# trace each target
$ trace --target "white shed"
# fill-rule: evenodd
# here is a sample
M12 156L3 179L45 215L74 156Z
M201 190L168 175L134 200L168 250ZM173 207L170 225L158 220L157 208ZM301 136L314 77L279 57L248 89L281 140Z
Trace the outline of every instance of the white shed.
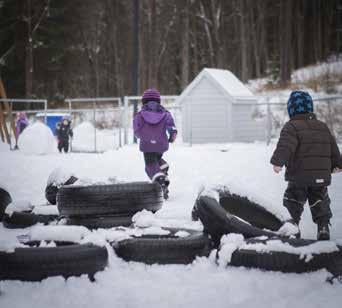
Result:
M255 120L252 116L256 106L257 100L246 86L234 75L229 70L211 69L205 68L200 73L187 87L178 98L177 101L182 109L182 134L184 142L197 143L213 143L236 142L251 142L257 140L265 140L265 121L261 120Z

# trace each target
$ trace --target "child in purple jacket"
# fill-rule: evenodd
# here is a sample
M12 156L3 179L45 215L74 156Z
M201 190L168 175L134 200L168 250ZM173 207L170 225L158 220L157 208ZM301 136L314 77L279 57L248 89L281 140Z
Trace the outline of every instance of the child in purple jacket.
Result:
M164 107L160 105L160 94L158 90L154 89L147 89L142 96L142 101L143 105L141 111L136 114L133 121L134 133L136 137L140 139L140 151L144 153L145 166L145 170L152 182L158 182L162 187L165 199L168 199L168 188L169 184L168 173L169 165L162 157L164 152L168 150L169 146L169 142L174 142L177 135L177 131L172 116Z

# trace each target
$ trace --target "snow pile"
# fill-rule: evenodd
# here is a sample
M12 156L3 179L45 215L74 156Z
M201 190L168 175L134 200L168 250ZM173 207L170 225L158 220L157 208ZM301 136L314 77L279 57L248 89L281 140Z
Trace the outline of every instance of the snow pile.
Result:
M90 152L95 151L95 128L91 122L84 122L76 126L73 131L74 135L72 141L72 150L75 151L86 152ZM118 148L118 139L117 132L113 130L106 129L102 130L96 129L96 151L101 152Z
M285 236L289 236L294 235L299 233L299 228L296 224L289 222L285 222L282 226L277 232L280 235Z
M8 238L0 238L0 252L5 252L10 253L14 252L15 248L19 247L23 247L25 245L23 245L17 241L12 240L14 239Z
M35 241L56 241L73 242L77 243L82 241L85 237L91 233L88 229L82 226L65 226L59 225L57 226L34 226L30 231L28 235L30 240Z
M243 235L239 234L230 234L222 236L220 244L220 249L218 253L218 264L223 267L228 266L226 265L230 263L233 252L237 250L244 243L244 239Z
M40 122L37 122L27 127L19 136L18 144L20 151L26 154L38 154L38 155L54 153L57 151L57 144L56 140L51 131L49 127L44 124Z
M33 208L33 206L29 201L25 200L18 200L11 203L6 207L5 212L5 213L10 216L14 213L12 212L18 212L31 211Z
M47 185L53 184L53 185L57 186L62 185L73 176L76 176L71 172L69 171L64 168L58 167L59 168L55 168L50 174L47 181Z
M133 223L135 227L140 228L159 227L178 228L182 228L201 231L203 228L202 224L198 221L191 221L177 218L173 219L163 219L162 213L158 211L155 213L145 210L144 210L135 214L132 218Z

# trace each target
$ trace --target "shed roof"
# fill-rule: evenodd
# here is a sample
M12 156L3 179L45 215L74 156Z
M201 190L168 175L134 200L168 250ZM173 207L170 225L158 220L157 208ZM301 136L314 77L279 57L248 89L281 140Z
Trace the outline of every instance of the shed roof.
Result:
M213 81L229 96L235 98L245 98L249 99L254 98L253 94L235 75L228 70L216 69L208 68L204 68L197 76L185 89L176 101L181 101L184 97L188 95L193 88L205 77L209 78Z

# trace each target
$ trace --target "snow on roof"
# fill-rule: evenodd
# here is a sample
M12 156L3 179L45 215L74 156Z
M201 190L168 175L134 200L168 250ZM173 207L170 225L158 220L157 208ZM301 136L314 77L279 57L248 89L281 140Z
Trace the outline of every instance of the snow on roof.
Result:
M246 96L253 96L252 92L232 73L229 70L213 69L206 68L202 71L204 71L208 74L223 88L232 96L237 96L241 97Z
M238 98L245 98L249 99L254 98L254 95L233 73L227 70L207 68L204 68L190 84L186 88L181 94L177 100L179 102L186 96L187 96L192 89L205 77L209 78L221 87L224 91L229 97Z

